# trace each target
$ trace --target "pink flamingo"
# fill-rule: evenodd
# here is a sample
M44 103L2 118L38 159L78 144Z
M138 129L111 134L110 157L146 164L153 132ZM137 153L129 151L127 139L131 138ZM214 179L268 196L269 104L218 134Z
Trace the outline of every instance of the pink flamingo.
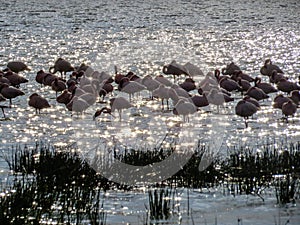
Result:
M183 117L183 122L189 122L189 118L188 115L192 114L196 112L197 112L197 108L193 103L184 101L183 99L179 99L179 100L175 106L174 105L173 113L176 115L182 115Z
M133 106L128 100L121 96L117 96L119 97L111 98L110 101L111 112L115 112L113 111L117 110L119 114L119 118L121 121L122 117L122 111L125 109L131 108Z
M167 109L169 109L168 98L169 100L170 96L169 92L170 88L168 87L166 87L162 84L160 84L158 88L153 91L153 97L157 97L162 99L161 100L162 110L164 110L164 100L166 100L167 105Z
M107 114L108 114L113 117L115 116L112 115L112 111L111 109L107 107L103 107L103 108L96 110L95 114L93 116L93 120L97 120L95 119L100 116L102 113Z
M277 84L278 91L279 90L283 92L288 93L288 94L294 90L300 90L300 87L296 82L292 82L285 79L281 79Z
M8 62L7 67L10 70L16 73L17 73L27 70L27 71L31 71L31 70L24 62L18 61L10 61L12 62Z
M195 81L191 78L186 78L184 82L178 85L180 86L180 87L184 89L184 90L188 92L192 91L196 89Z
M300 101L300 91L296 90L295 90L293 91L292 91L289 97L289 98L293 100L293 102L297 105L299 105Z
M67 87L64 81L60 80L57 78L55 78L53 82L52 81L51 86L52 90L56 92L56 96L57 98L57 93L60 92L65 91L63 90L67 89Z
M266 59L264 63L264 65L265 66L261 67L260 72L262 75L268 76L270 77L273 71L274 70L275 70L279 73L283 73L283 72L279 67L279 66L272 64L271 59Z
M51 107L47 100L43 97L37 94L38 93L34 93L32 94L31 94L29 98L28 105L36 109L36 114L37 114L39 110L39 114L41 109L42 109Z
M283 94L280 94L276 96L273 101L273 107L275 108L282 109L283 104L289 101L291 99L288 97L283 96Z
M257 111L258 109L255 105L248 101L242 100L240 100L237 104L235 108L235 111L236 115L237 115L244 118L244 120L246 128L248 128L248 123L247 121L249 117L254 115Z
M261 89L257 87L252 87L250 88L249 88L247 92L244 94L247 95L259 101L260 100L266 99L270 97Z
M261 79L260 77L256 77L255 80L255 86L263 90L266 94L278 92L278 91L275 87L268 83L263 82L262 84Z
M285 117L287 122L288 122L288 116L294 116L294 114L295 114L297 110L297 105L291 100L289 100L283 104L282 107L282 112Z
M5 83L0 83L0 93L4 98L9 99L10 103L9 107L13 106L12 105L12 99L17 97L20 96L24 95L26 94L22 91Z
M56 99L58 103L61 103L66 105L71 101L72 97L73 97L71 91L70 93L67 89L65 90L58 96L57 97Z
M15 87L20 87L20 84L25 83L27 83L29 80L22 76L18 74L11 71L9 71L5 73L4 76L5 77L9 80L11 85Z

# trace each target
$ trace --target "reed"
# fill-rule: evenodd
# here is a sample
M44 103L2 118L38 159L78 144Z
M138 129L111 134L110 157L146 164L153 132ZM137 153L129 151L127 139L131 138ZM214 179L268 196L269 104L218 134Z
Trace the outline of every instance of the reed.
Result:
M172 188L165 187L161 187L159 188L149 189L148 191L149 207L148 211L151 225L153 223L155 223L163 220L165 221L170 219L174 213L175 211L175 201L176 189Z
M275 185L277 204L282 205L284 205L283 206L289 203L295 203L297 197L296 195L299 190L299 182L297 178L289 175L285 176L276 178L275 183L274 181Z
M103 210L103 200L100 193L110 189L117 189L128 190L135 188L112 182L94 171L87 162L81 159L73 148L56 148L39 143L31 148L27 146L23 147L17 146L8 154L2 156L7 162L13 173L13 185L1 190L0 205L0 220L15 224L37 223L43 220L52 220L58 223L81 223L88 220L92 224L105 224L106 216ZM235 147L228 150L229 154L226 158L216 157L209 167L204 171L199 171L198 167L204 153L207 149L205 145L200 145L186 165L174 175L161 183L155 189L148 191L149 203L149 215L151 220L167 220L172 216L174 201L174 194L177 187L198 188L224 186L224 193L235 194L257 195L264 201L263 190L268 187L273 186L278 205L283 205L293 202L299 197L300 157L300 142L296 143L267 145L259 146L259 152L257 146L249 147L250 146ZM123 152L114 152L111 160L118 160L133 165L146 165L163 160L172 154L173 149L164 149L160 148L149 151L128 149ZM105 157L96 160L108 160Z

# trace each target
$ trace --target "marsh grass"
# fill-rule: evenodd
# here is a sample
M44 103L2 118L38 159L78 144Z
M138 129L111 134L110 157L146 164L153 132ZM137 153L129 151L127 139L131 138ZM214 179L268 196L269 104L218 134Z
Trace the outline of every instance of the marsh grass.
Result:
M81 159L73 148L56 148L40 143L31 148L18 146L12 149L9 154L3 155L13 173L12 184L2 188L0 198L0 221L6 221L2 224L37 224L43 221L54 221L58 223L81 224L87 223L92 224L105 224L106 219L105 206L101 193L109 189L130 190L134 188L109 181L91 168L88 163ZM205 145L200 145L186 165L173 176L159 184L149 187L148 197L149 201L148 209L150 220L170 220L174 211L174 195L177 187L198 188L223 187L224 194L242 195L242 194L259 196L264 202L264 188L274 187L274 195L277 199L277 204L282 206L296 201L299 197L300 157L300 142L287 145L272 145L260 146L259 152L256 147L251 148L247 147L233 148L228 150L229 154L226 158L217 157L205 171L199 171L198 166L206 149ZM115 152L112 160L118 160L133 165L146 165L163 160L172 153L173 149L155 149L150 151L127 150L121 153Z
M171 215L171 201L174 201L174 190L166 188L162 188L158 189L157 188L153 190L150 189L148 192L149 203L149 207L150 219L153 220L168 220Z

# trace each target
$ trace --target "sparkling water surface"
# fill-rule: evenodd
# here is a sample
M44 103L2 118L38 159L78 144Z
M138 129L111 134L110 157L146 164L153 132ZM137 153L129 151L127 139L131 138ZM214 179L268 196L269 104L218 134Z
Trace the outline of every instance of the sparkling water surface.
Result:
M41 87L35 81L36 72L42 69L47 71L59 56L71 61L72 65L78 66L83 62L100 71L106 71L113 75L115 64L121 72L126 73L131 70L140 76L161 74L162 66L169 63L174 59L180 63L190 62L198 66L205 73L224 66L232 61L239 65L243 71L254 77L260 75L259 70L266 58L271 58L274 63L280 66L290 79L297 81L300 71L300 4L297 0L279 1L174 1L98 1L94 0L82 1L47 1L41 0L23 1L1 1L0 8L0 68L4 69L8 61L15 60L24 61L33 70L20 73L29 79L29 83L22 84L21 89L27 94L13 100L14 106L6 111L8 119L0 119L0 149L5 153L9 153L11 146L30 144L40 141L58 146L65 146L75 142L73 134L74 116L55 100L55 93L48 87ZM220 131L224 136L222 147L224 151L230 146L247 144L259 148L259 143L282 143L286 143L300 140L300 128L299 111L288 124L281 120L281 112L272 108L272 101L277 94L270 94L271 98L262 102L262 108L250 121L248 129L244 129L244 121L235 115L234 106L241 96L236 93L234 102L227 104L219 113L226 116L226 126ZM28 98L35 91L50 100L51 108L38 115L27 104ZM203 111L213 111L210 115L198 113L203 124L212 122L207 118L220 116L212 106ZM91 117L96 108L101 108L101 104L93 106L85 115ZM2 158L0 164L3 174L7 173L7 166ZM139 201L143 197L133 194L129 202ZM129 218L136 218L136 213L129 212ZM195 77L196 81L200 81L204 77ZM141 104L138 99L134 104ZM145 210L142 205L138 210ZM269 81L264 76L263 81ZM129 204L129 208L136 204ZM158 101L155 107L159 107Z

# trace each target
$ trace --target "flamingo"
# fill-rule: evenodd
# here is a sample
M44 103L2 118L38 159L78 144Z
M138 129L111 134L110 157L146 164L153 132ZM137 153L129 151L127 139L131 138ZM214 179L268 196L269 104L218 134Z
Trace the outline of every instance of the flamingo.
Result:
M246 95L243 99L244 100L249 102L253 104L259 109L260 109L260 104L256 99Z
M75 71L71 74L70 74L69 78L66 82L67 87L69 87L71 85L75 82L75 84L78 84L78 82L76 78L78 73L78 72Z
M275 70L279 73L283 73L283 72L279 67L279 66L272 64L271 59L266 59L264 63L264 66L261 67L260 72L263 75L268 76L270 77L273 71L274 70Z
M300 91L296 90L295 90L293 91L292 91L289 97L292 101L293 99L293 102L297 105L299 105L300 101Z
M167 104L167 109L169 109L168 103L168 99L170 98L169 90L171 89L169 87L165 87L165 85L161 84L160 84L158 88L153 91L153 97L156 97L161 98L162 110L164 110L164 100L166 100Z
M161 84L165 84L164 85L169 87L173 85L173 82L172 82L166 78L162 75L159 75L154 78L154 79L161 83Z
M247 95L259 101L260 100L266 99L270 97L261 89L257 87L252 87L250 88L249 88L247 92L244 94Z
M42 70L39 70L37 73L36 77L35 78L36 82L40 84L41 84L41 87L43 85L43 81L45 77L48 73L46 73Z
M257 111L258 109L255 105L248 101L244 100L240 100L237 104L235 108L235 111L236 115L237 115L244 118L244 120L246 128L248 128L248 123L247 121L249 117L254 115Z
M236 70L238 71L235 71L231 77L232 80L233 78L236 82L238 79L239 78L240 78L249 82L254 82L254 78L247 74L242 72L241 70Z
M210 104L215 105L217 106L217 110L219 113L219 106L224 104L225 103L224 94L225 93L220 92L218 89L214 88L210 90L206 96L209 103Z
M21 83L27 83L29 80L22 76L18 74L11 71L9 71L5 73L4 76L6 78L9 80L11 85L15 87L19 87Z
M117 96L119 97L111 98L110 101L111 112L115 112L113 111L117 110L119 114L119 118L121 121L122 117L122 112L125 108L126 109L133 107L133 106L128 100L121 96Z
M153 98L153 96L152 92L156 89L158 88L161 83L158 81L154 79L149 75L146 75L144 78L143 77L141 82L147 89L151 94L151 98Z
M63 91L60 95L56 97L56 101L59 103L65 104L66 105L71 101L72 97L72 93L71 92L70 93L67 89Z
M219 69L215 69L214 74L214 75L218 82L222 79L226 77L229 78L231 78L227 75L221 75L223 76L220 75L221 73Z
M74 96L72 99L66 106L69 111L73 111L78 113L82 113L83 112L91 106L91 103L88 102L84 99L80 97L82 96Z
M203 80L199 82L198 88L202 88L200 89L205 90L210 89L211 86L216 87L220 86L219 85L218 81L212 72L208 72Z
M184 67L176 62L174 59L170 64L163 66L163 69L162 70L164 74L168 74L173 75L174 81L176 80L175 76L179 76L183 74L184 75L188 75L188 73L186 72Z
M280 81L275 85L277 85L277 89L283 92L288 93L288 94L294 90L300 90L300 86L295 82L292 82L285 79L280 79Z
M182 88L178 85L177 84L173 84L171 87L171 89L174 89L176 91L177 95L185 98L189 98L190 97L188 92Z
M58 78L57 76L50 73L48 73L44 76L43 80L43 84L46 86L51 86L53 81L57 78Z
M27 71L31 71L31 70L24 62L18 61L10 61L12 62L8 62L6 71L8 69L16 73L17 73L27 70Z
M191 97L192 102L193 102L196 107L204 107L209 105L209 103L205 95L205 94L203 95L195 95Z
M102 113L112 115L110 116L114 117L112 114L112 113L111 109L107 107L103 107L103 108L96 110L95 114L93 116L93 120L97 120L95 119L100 116Z
M118 71L117 66L114 66L115 71L115 75L114 80L116 84L119 84L121 80L125 77L125 75L118 73Z
M178 85L187 92L188 92L192 91L196 89L195 81L191 78L186 78L184 82Z
M66 60L62 58L59 58L55 61L54 66L50 67L49 70L50 73L55 74L56 72L60 72L62 78L64 74L65 76L67 72L75 71L75 69L71 64L71 63Z
M241 70L239 66L238 66L233 62L232 62L229 64L224 68L222 68L222 74L225 75L230 75L235 74L233 73L237 70Z
M263 90L266 94L273 93L274 93L278 91L275 87L268 83L261 83L261 79L260 77L256 77L255 80L255 86Z
M196 112L197 112L197 108L193 103L184 101L183 99L179 99L179 100L175 106L174 105L173 113L176 115L182 115L183 117L183 122L189 122L189 118L188 115L192 114Z
M112 84L107 81L106 81L100 89L99 93L99 97L102 97L102 101L104 101L105 96L108 94L113 92L114 88Z
M281 73L279 73L275 70L273 70L270 77L269 78L270 83L274 83L276 84L281 80L283 79L288 80L288 77L285 76Z
M129 78L126 77L122 79L119 84L118 89L123 92L128 94L129 96L129 100L131 103L131 99L134 94L140 92L147 89L146 88L144 85L143 85L135 81L130 81Z
M283 104L282 107L282 112L285 117L287 122L288 122L288 116L294 116L294 114L295 114L297 110L297 105L291 100L289 100Z
M11 85L10 80L9 82L9 78L8 80L5 76L4 78L4 74L0 72L0 83L5 83L9 85Z
M184 99L183 100L188 102L192 102L191 97L190 99L189 95L185 95L185 93L180 93L180 90L176 90L176 88L168 88L168 92L169 98L171 98L173 102L173 105L177 104L177 103L180 99ZM184 89L183 91L185 92Z
M244 91L246 91L250 88L252 87L249 81L247 80L245 80L240 77L238 77L237 80L237 82L242 89L242 93Z
M226 77L225 77L221 79L219 83L220 87L221 87L230 92L234 91L234 90L238 91L242 91L242 89L237 82L233 80Z
M288 97L282 95L284 94L280 94L276 96L273 101L273 107L275 108L282 109L283 104L289 101L291 99Z
M12 103L12 99L17 97L20 96L21 96L26 94L22 91L5 83L0 83L0 93L4 98L9 99L10 103L9 107L11 107Z
M51 86L52 90L56 92L56 96L57 98L57 93L60 92L64 91L67 87L64 81L60 80L57 78L55 78L53 82L52 81Z
M39 110L39 114L40 112L41 108L42 109L51 107L47 100L43 97L37 94L38 93L34 93L29 96L29 98L28 105L36 109L36 114L37 114Z
M130 81L135 81L140 83L141 82L141 78L135 74L131 71L129 71L125 77L129 78Z
M185 63L183 66L184 70L188 75L192 77L197 76L204 76L204 74L202 70L195 65L189 62Z
M74 80L71 81L67 83L67 88L69 92L73 93L78 87L78 83Z

